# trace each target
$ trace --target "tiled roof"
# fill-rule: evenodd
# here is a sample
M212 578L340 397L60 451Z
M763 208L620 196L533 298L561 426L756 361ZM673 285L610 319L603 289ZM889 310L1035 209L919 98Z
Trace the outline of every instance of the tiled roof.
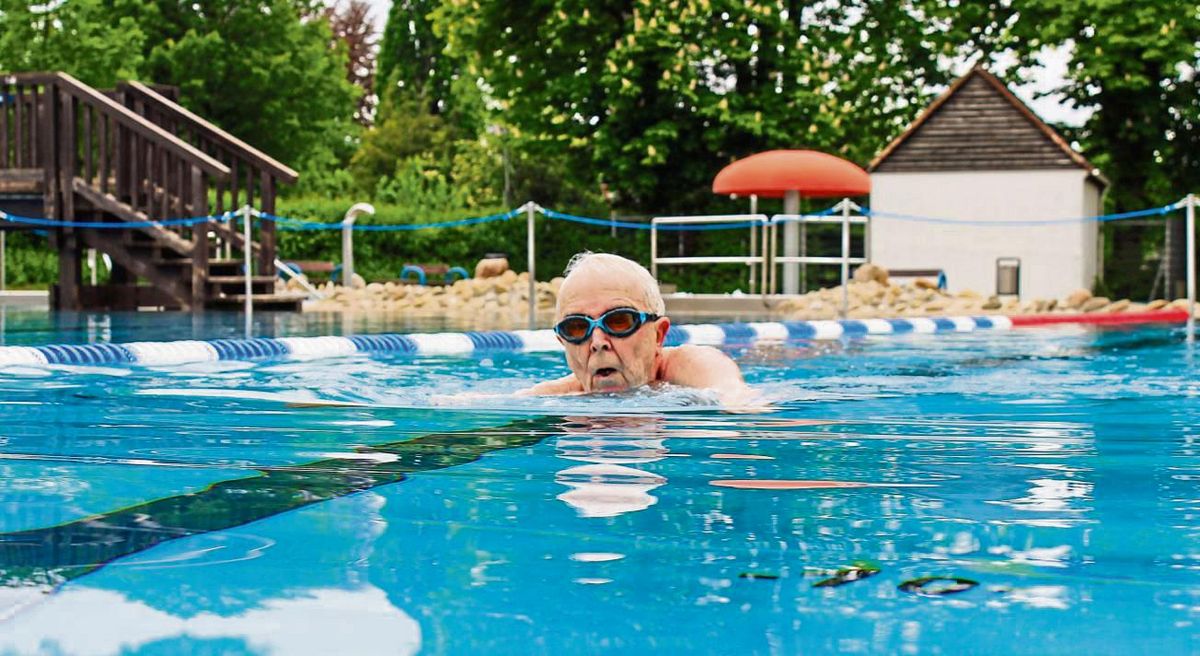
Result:
M956 81L940 96L898 137L889 144L869 165L868 171L891 172L1045 169L1078 167L1084 169L1102 186L1108 182L1087 159L1073 149L1057 132L1038 117L992 74L977 66Z

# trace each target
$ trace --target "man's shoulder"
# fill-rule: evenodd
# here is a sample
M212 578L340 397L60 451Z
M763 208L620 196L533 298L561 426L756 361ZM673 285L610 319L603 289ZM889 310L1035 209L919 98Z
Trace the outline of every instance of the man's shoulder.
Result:
M732 368L733 372L738 370L737 366L731 358L712 346L690 344L664 349L664 365L662 373L663 379L667 382L687 384L699 374L716 370Z

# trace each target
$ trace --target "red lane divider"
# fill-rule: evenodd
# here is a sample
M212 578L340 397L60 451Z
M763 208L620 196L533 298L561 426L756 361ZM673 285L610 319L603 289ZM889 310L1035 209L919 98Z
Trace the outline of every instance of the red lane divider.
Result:
M1185 323L1188 317L1187 311L1178 309L1150 311L1115 313L1057 314L1049 315L1018 315L1009 317L1014 327L1062 324L1114 325L1154 323Z

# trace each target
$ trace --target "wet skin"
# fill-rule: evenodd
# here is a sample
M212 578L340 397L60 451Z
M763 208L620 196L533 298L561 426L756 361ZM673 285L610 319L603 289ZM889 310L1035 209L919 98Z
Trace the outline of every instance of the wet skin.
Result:
M669 319L661 317L640 327L633 334L623 337L613 337L597 327L582 344L573 344L562 340L568 365L585 392L612 392L640 387L659 379L663 362L663 343L670 325ZM614 308L629 308L649 312L644 299L639 298L634 283L618 275L609 277L593 276L581 276L567 280L560 291L558 319L574 314L580 314L595 318Z

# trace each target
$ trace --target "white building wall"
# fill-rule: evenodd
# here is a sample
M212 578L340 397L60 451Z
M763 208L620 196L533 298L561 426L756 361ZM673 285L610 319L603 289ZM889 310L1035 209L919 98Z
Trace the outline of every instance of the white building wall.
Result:
M996 258L1016 257L1021 259L1020 286L1022 298L1063 298L1076 288L1091 288L1096 270L1097 227L1095 221L1029 226L930 223L875 216L870 231L872 261L889 269L916 269L939 268L945 270L951 291L970 289L989 295L996 292ZM1027 171L1003 171L872 173L871 207L873 211L986 222L1070 218L1097 215L1100 191L1080 168Z

